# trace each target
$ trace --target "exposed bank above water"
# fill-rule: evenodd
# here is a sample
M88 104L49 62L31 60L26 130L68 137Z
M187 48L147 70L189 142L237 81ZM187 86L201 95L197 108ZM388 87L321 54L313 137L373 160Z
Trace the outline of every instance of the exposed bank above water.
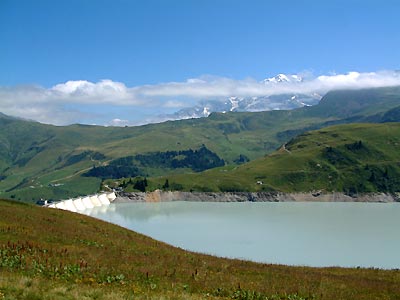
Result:
M348 195L339 192L329 193L312 192L296 193L262 192L203 192L191 192L165 191L157 190L153 192L143 192L121 193L118 194L114 202L157 202L180 201L218 202L300 202L380 202L385 203L400 202L400 194L373 193L352 195Z

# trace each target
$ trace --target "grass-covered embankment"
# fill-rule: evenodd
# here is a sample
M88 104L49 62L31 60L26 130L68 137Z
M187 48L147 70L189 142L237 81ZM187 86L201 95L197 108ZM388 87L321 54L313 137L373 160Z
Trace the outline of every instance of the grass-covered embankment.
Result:
M187 252L117 226L77 214L8 201L0 201L0 299L176 299L378 299L398 299L400 292L400 271L394 270L326 268L293 267L261 264L237 260L231 260Z

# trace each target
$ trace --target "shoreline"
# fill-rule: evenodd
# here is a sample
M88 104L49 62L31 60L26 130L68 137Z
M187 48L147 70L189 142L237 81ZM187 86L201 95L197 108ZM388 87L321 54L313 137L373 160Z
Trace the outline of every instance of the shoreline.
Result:
M118 193L114 203L145 202L160 202L183 201L206 202L359 202L382 203L389 203L400 202L400 193L374 193L358 194L350 196L340 192L325 193L319 192L300 192L294 193L272 192L193 192L165 191L158 190L151 192L122 192Z

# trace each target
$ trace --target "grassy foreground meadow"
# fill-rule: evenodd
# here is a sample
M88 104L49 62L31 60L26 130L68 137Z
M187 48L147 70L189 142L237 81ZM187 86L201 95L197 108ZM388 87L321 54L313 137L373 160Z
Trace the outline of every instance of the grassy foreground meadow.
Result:
M69 212L39 207L28 204L0 200L0 299L212 299L289 299L293 300L310 299L400 299L400 270L291 267L287 266L262 264L245 261L220 258L184 251L126 229L85 216Z

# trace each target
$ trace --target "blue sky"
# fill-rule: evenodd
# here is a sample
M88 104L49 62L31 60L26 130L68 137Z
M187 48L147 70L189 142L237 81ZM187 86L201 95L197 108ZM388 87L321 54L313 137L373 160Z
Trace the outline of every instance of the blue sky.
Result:
M396 1L349 0L327 1L304 0L292 1L252 1L220 0L176 1L80 0L37 1L0 0L0 110L7 113L29 117L22 109L7 110L4 104L13 101L18 104L21 96L28 97L33 93L28 87L34 86L43 93L55 86L70 81L86 81L95 85L104 79L123 84L122 88L133 89L172 83L187 83L189 79L220 78L242 82L249 79L257 81L282 73L291 74L310 73L315 76L347 73L353 71L361 73L400 69L400 3ZM71 100L53 95L50 100L55 114L64 112L71 117L60 123L80 122L107 123L103 108L113 106L110 118L129 118L134 122L144 115L160 114L162 106L168 113L183 106L182 101L190 105L199 100L199 96L188 93L169 94L163 95L159 92L153 97L147 95L145 99L132 98L132 103L108 100L98 103L79 100L82 90L68 90L69 97L78 97ZM42 120L39 116L41 99L31 102L32 118L42 121L50 116L44 112ZM111 83L106 89L116 89ZM42 97L36 93L33 99Z

